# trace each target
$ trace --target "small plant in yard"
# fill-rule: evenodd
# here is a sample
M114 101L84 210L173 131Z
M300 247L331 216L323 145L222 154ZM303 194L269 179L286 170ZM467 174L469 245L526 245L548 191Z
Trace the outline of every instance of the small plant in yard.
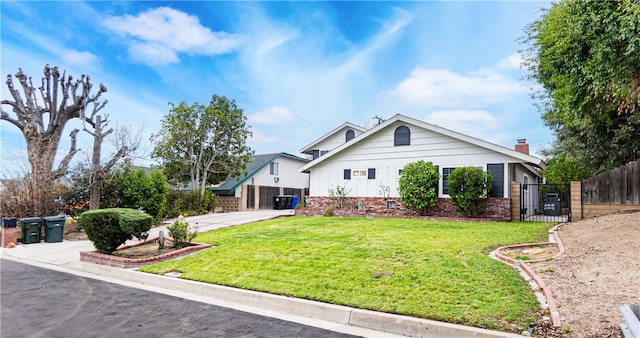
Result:
M173 238L173 248L180 248L188 246L191 241L197 236L198 231L197 226L191 226L189 222L188 223L181 214L178 219L174 221L172 225L168 226L167 229L169 233L169 236Z
M335 188L331 187L328 191L329 196L332 201L334 201L336 207L341 209L344 205L347 198L346 196L351 192L351 189L349 189L345 186L336 186Z
M324 210L323 215L325 217L330 217L334 216L334 211L335 207L333 206L329 206Z

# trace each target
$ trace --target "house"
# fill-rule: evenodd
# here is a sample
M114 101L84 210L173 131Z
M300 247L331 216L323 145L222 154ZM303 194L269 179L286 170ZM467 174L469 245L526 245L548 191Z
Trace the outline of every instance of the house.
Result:
M537 183L541 176L536 168L544 168L545 164L541 159L528 154L528 146L524 140L519 140L516 149L511 149L399 114L368 130L346 123L300 150L304 153L313 155L314 159L300 168L300 172L310 174L308 202L323 204L329 204L330 191L336 187L344 187L350 197L360 201L357 206L378 204L375 199L385 198L399 201L398 178L402 169L406 164L420 160L431 162L437 167L440 175L438 186L438 198L449 199L447 177L456 168L466 166L478 167L491 172L494 176L493 183L489 196L498 199L509 199L511 194L510 182ZM442 212L449 212L452 208L448 208ZM342 140L339 146L337 140Z
M309 183L309 174L297 171L302 166L306 164L311 160L285 153L273 153L271 154L254 155L245 170L245 174L237 178L229 177L220 184L210 188L217 196L219 204L223 211L240 211L254 209L274 209L274 196L283 195L297 195L301 201L307 194Z

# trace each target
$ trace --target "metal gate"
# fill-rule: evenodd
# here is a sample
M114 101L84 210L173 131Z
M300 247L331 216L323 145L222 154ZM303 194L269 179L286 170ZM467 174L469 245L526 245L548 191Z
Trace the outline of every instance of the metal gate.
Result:
M520 184L520 221L532 221L555 222L561 223L571 221L571 204L570 184Z

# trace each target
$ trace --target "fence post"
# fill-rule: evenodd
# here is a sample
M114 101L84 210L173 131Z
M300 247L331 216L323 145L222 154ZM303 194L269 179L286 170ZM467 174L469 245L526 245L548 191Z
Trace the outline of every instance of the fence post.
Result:
M510 193L511 201L511 221L520 221L521 214L520 197L520 183L518 182L512 181L511 184L511 195Z
M581 181L570 181L570 189L571 217L572 221L576 221L582 219L582 195L581 188L582 186Z

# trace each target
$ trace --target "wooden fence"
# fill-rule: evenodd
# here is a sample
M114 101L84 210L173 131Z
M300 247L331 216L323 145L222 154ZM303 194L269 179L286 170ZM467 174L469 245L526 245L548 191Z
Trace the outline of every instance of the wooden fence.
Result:
M587 179L581 180L581 197L583 204L607 204L630 205L640 205L640 161L635 161Z

